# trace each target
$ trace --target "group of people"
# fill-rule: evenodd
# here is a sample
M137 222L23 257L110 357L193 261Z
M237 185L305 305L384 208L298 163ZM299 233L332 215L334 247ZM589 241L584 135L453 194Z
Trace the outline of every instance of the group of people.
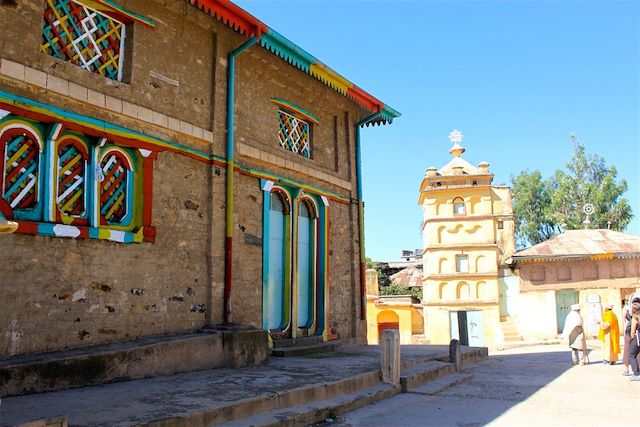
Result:
M640 294L635 294L630 301L623 301L624 341L623 356L622 360L625 367L622 375L629 376L631 381L640 381L639 355L640 351ZM613 305L604 306L604 312L599 326L598 337L603 343L602 351L604 364L616 365L620 351L620 332L618 319L613 310ZM585 332L579 304L573 304L571 308L571 312L567 315L563 332L563 338L568 341L572 354L572 363L584 365L588 357Z

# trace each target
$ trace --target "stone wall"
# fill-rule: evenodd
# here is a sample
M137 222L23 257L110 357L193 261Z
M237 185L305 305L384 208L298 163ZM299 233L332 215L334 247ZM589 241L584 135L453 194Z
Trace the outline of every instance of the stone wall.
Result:
M633 258L626 259L563 261L539 262L532 263L518 262L518 272L522 285L520 289L524 292L533 290L602 288L613 287L620 288L637 287L640 273L640 260Z

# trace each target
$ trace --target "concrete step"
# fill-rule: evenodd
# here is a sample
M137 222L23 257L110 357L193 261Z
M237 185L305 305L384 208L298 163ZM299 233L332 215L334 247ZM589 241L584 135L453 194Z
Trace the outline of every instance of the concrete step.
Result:
M331 399L316 401L292 407L278 409L263 413L247 418L226 422L220 425L227 427L249 427L304 426L326 420L335 420L336 416L371 404L380 400L388 398L400 393L400 387L384 383L380 383L372 387L336 397Z
M303 337L283 339L277 339L273 340L273 347L278 348L310 345L322 343L324 338L321 336L310 336L308 337Z
M449 388L464 382L468 381L473 378L473 375L461 373L453 373L431 381L408 392L413 393L427 395L435 395Z
M413 390L427 382L455 372L456 370L454 364L438 361L432 361L425 364L415 366L401 371L400 378L400 383L402 392L405 392Z
M303 387L296 388L286 391L266 394L256 397L233 401L225 405L202 411L167 417L150 422L142 425L158 427L181 427L208 426L237 421L237 424L227 424L244 426L253 425L247 419L255 416L257 421L264 414L277 412L281 416L295 408L307 405L314 406L314 402L339 399L346 395L357 395L365 390L374 388L380 385L380 371L372 371L366 373L349 377L338 381L323 383L318 383ZM397 391L390 391L385 388L372 390L376 392L372 398L382 399L390 392L389 396L400 392L400 388L396 386ZM368 404L364 395L363 400L363 406ZM256 425L271 425L266 422ZM328 404L329 408L334 404Z
M329 341L327 342L322 342L308 345L290 346L281 347L270 349L271 356L278 357L284 357L303 356L321 353L329 353L335 351L340 344L340 341Z

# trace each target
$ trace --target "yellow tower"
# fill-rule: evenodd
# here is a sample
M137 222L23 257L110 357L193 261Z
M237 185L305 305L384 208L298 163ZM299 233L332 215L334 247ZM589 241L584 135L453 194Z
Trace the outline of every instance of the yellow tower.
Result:
M493 177L487 162L482 162L476 167L461 157L465 150L461 145L462 135L457 129L448 135L454 146L449 151L454 158L442 168L429 167L421 184L419 202L423 209L423 298L426 337L433 344L446 344L452 338L460 339L461 343L476 346L492 346L504 340L500 322L509 318L510 312L515 310L510 304L510 296L517 291L517 281L504 266L504 262L514 251L514 228L510 187L492 185Z

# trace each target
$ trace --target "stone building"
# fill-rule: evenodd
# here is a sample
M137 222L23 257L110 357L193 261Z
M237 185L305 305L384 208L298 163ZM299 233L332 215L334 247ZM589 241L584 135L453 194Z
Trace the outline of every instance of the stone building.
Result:
M461 157L465 150L460 144L463 135L456 130L450 134L452 160L440 169L429 167L421 184L419 202L423 209L423 298L426 338L433 344L443 344L454 338L459 338L464 345L489 346L502 342L511 332L510 328L513 321L509 308L511 295L517 293L517 281L503 262L514 252L514 227L510 189L506 186L492 185L493 175L489 170L489 164L483 161L476 167Z
M555 338L563 330L565 318L572 304L579 303L587 335L596 336L604 305L613 304L616 315L621 319L621 300L629 297L640 290L640 237L611 230L568 230L548 240L513 254L509 262L519 278L520 286L517 297L518 327L521 334L525 339L536 339Z
M339 338L347 345L366 342L363 232L359 129L364 126L389 123L400 114L358 87L253 16L227 0L127 0L22 0L0 3L0 176L1 180L0 211L7 220L17 222L16 233L0 235L0 357L187 332L214 325L239 325L269 332L272 340L315 336L320 341Z

